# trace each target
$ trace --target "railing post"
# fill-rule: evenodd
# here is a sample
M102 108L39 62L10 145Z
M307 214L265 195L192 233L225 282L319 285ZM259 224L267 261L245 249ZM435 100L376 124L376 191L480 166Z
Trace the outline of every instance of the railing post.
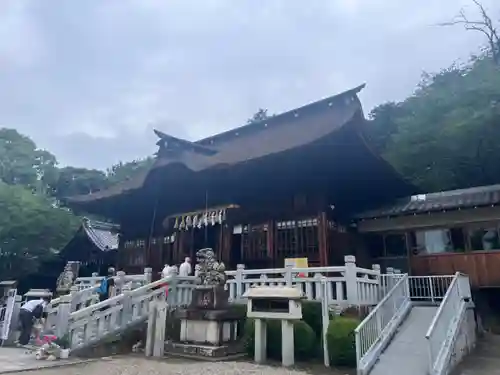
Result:
M285 266L285 283L286 287L292 287L293 285L293 275L292 271L294 267L290 264Z
M113 292L113 297L122 293L123 286L125 285L126 281L126 273L123 271L118 271L116 276L115 286Z
M344 257L345 263L345 275L346 287L347 301L349 305L358 305L358 292L357 279L356 260L355 256L348 255Z
M236 294L235 298L237 302L242 296L244 292L243 287L243 283L244 277L243 273L245 269L245 265L243 264L237 264L235 280L236 280Z
M176 307L179 303L179 290L180 292L178 285L179 282L178 277L178 273L177 269L173 269L170 273L169 277L168 286L168 292L167 301L168 305L172 307Z
M377 274L376 278L378 283L377 286L377 292L375 298L377 299L376 302L377 304L383 297L383 290L384 286L383 283L384 281L382 276L381 275L380 265L378 264L373 264L372 266L372 270L376 272Z
M327 286L327 278L322 276L321 281L321 285L322 297L321 301L322 313L322 335L323 349L324 363L325 367L330 367L329 349L327 342L327 335L329 324L329 318L330 320L329 314Z
M122 303L123 307L120 325L121 327L125 327L132 319L133 318L132 303L132 294L131 285L128 283L123 286L122 292L123 296Z
M429 276L425 279L428 280L428 286L430 294L431 302L434 303L435 303L435 295L434 291L433 278ZM424 296L425 298L425 293ZM439 280L438 281L439 283Z
M79 290L78 286L74 285L70 287L69 294L65 296L69 296L70 310L70 312L76 311L78 305L80 301L79 300L80 295L78 294Z
M58 306L57 312L56 323L56 330L55 335L60 338L64 336L67 333L69 325L69 320L71 312L72 306L72 294L62 295L60 298L60 302Z
M150 267L146 268L145 267L144 272L145 284L148 284L152 282L152 268L148 268Z
M466 275L458 274L458 285L461 299L471 299L471 291L469 277Z

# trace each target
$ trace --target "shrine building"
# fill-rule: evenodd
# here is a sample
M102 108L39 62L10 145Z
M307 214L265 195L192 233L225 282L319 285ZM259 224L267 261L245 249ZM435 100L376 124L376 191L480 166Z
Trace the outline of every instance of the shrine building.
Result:
M165 264L180 264L186 255L193 258L196 251L204 247L212 247L217 256L231 268L242 262L248 268L282 267L286 258L307 258L310 266L341 264L345 254L356 255L359 265L371 264L371 257L363 240L352 225L352 215L391 203L394 199L418 193L417 189L405 180L384 160L371 149L363 134L366 123L358 93L363 89L363 85L353 89L278 115L193 142L156 130L158 151L154 165L142 175L106 190L87 195L68 198L67 203L76 211L100 215L119 225L120 235L117 266L129 273L139 273L146 265L159 272Z

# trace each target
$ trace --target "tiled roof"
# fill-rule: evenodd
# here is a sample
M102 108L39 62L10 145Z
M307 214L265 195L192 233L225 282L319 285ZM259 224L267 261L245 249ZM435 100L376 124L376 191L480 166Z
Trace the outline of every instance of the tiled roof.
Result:
M88 237L95 245L98 248L102 251L106 251L118 249L119 242L119 238L118 233L119 228L117 225L101 222L96 221L92 221L87 218L83 218L82 227L85 233Z
M448 210L489 206L500 204L500 185L490 185L465 189L446 191L434 193L417 195L398 200L389 205L374 209L355 215L355 219L372 219L376 218L400 216Z

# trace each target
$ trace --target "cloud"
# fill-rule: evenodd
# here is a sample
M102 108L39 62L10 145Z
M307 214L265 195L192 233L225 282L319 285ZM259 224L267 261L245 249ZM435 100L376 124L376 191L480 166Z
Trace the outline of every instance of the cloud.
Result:
M461 7L471 3L466 0L328 0L312 2L306 6L299 0L203 0L97 0L75 1L53 0L49 3L19 0L3 0L0 8L0 126L14 127L29 135L41 146L53 151L63 164L104 168L115 162L145 156L155 152L155 138L151 130L154 126L178 136L195 139L240 125L260 106L274 113L293 108L366 82L368 87L361 95L366 110L384 101L402 99L412 91L424 70L435 71L469 55L479 47L481 36L455 28L437 27L437 23L451 19ZM484 3L496 12L500 12L500 5L491 0Z

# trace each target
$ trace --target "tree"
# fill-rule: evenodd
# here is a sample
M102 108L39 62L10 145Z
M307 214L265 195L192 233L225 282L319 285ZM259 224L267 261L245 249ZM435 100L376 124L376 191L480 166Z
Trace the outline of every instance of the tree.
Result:
M106 188L109 186L109 181L105 173L99 170L70 167L65 167L58 170L58 176L56 181L52 188L53 195L59 199L70 196L89 194Z
M494 62L498 65L500 65L500 40L499 33L491 17L479 0L472 0L478 9L480 14L480 19L470 19L463 8L456 17L452 21L440 24L444 26L463 25L466 30L471 31L479 32L486 36L488 43L488 49L492 56Z
M268 110L266 109L259 108L259 109L251 118L247 120L247 124L250 124L260 122L272 117L272 115L268 115Z
M67 210L54 207L46 197L34 194L28 190L18 185L9 185L0 182L0 280L13 279L35 272L42 261L49 258L64 246L74 234L80 223L79 219Z
M131 179L141 173L149 169L152 165L154 161L153 157L148 157L148 158L130 161L125 163L121 162L117 163L107 170L107 178L110 184L115 184L123 182Z
M425 75L415 94L400 103L391 103L378 107L372 111L370 120L366 129L370 139L382 139L378 144L382 154L401 174L428 191L432 191L500 183L500 166L497 161L500 157L500 148L497 143L500 137L500 68L488 55L474 59L466 66L454 66L432 75Z
M38 149L35 144L30 138L20 134L14 129L0 128L0 180L8 184L15 185L22 185L34 190L38 190L45 191L46 185L52 183L55 178L57 162L56 157L46 150Z

